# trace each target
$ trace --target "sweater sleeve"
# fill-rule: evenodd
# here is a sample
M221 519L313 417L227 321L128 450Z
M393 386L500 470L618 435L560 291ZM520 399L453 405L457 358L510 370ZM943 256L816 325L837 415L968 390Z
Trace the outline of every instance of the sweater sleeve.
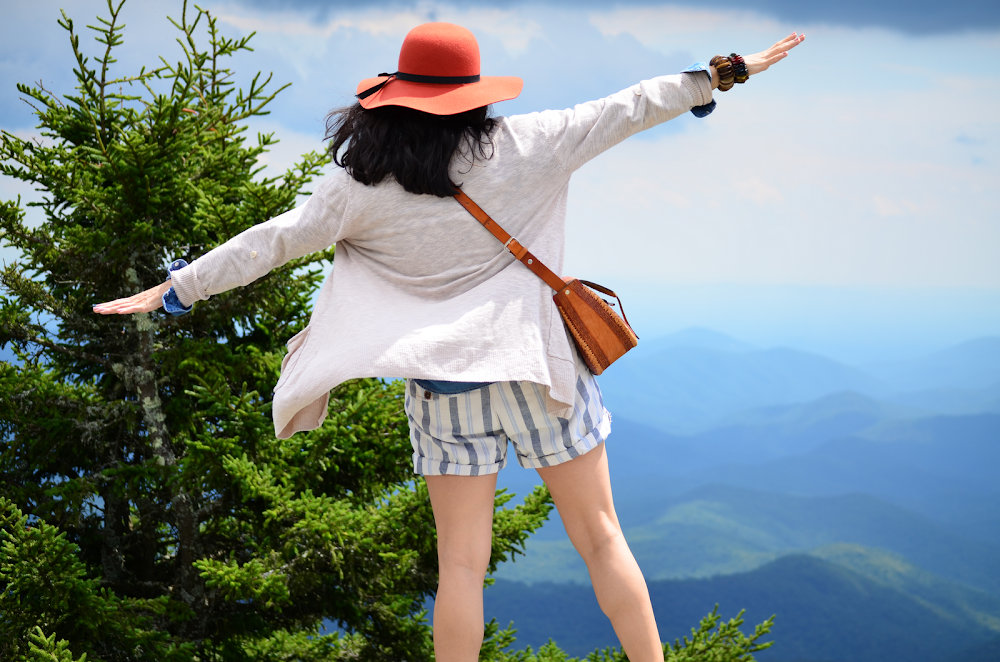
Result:
M563 167L572 172L594 157L632 135L678 116L696 107L710 104L712 100L711 82L702 74L683 73L650 79L605 98L577 105L570 109L537 113L510 118L522 129L542 134L543 142Z
M348 194L348 177L330 177L321 182L305 204L249 229L230 239L188 265L171 273L173 287L181 303L187 307L199 300L206 300L211 296L252 282L292 260L329 247L337 242L343 234Z

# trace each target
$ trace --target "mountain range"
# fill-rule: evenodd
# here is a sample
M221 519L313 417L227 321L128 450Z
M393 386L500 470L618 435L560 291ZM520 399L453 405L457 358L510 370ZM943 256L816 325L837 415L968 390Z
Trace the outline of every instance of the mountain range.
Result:
M945 662L959 649L983 646L1000 636L1000 598L937 578L893 555L860 547L842 545L818 549L811 553L785 555L752 571L698 579L649 581L649 589L661 638L670 641L681 638L716 605L725 620L744 610L745 631L774 614L773 647L754 656L760 661L915 662ZM529 585L499 580L485 591L485 615L505 625L512 620L517 631L517 646L539 646L551 638L574 656L617 643L614 633L587 585L545 582Z
M646 484L638 483L635 491L616 499L617 511L629 544L647 579L699 578L751 570L785 554L837 543L850 543L889 551L944 578L1000 595L1000 545L968 539L951 531L935 521L863 493L829 497L804 497L760 492L724 485L704 486L678 497L662 496L638 500ZM529 583L544 581L588 583L587 570L556 521L544 526L547 535L538 533L527 541L526 555L499 568L495 577Z
M983 662L1000 657L1000 338L981 339L910 361L854 366L796 350L756 348L718 333L694 329L640 346L599 378L607 406L615 414L607 447L617 510L628 541L647 577L663 638L680 637L718 602L725 617L746 608L748 626L776 613L775 647L756 656L759 660ZM498 569L496 585L487 590L487 617L515 620L519 643L541 644L550 635L574 655L617 641L593 599L588 576L553 511L552 521L527 541L527 555ZM534 472L511 468L501 472L499 485L522 494L539 480Z
M1000 410L1000 337L979 338L912 360L853 366L819 355L790 348L758 348L707 329L689 329L666 337L643 342L604 373L600 381L608 407L619 416L669 432L687 434L719 427L746 410L807 402L842 391L851 391L909 408L914 413L971 413ZM977 401L969 411L969 401Z

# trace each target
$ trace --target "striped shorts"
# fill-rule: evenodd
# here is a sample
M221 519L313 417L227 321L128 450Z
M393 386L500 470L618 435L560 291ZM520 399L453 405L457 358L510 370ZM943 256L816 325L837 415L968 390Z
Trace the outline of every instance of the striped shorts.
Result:
M425 390L412 379L407 380L405 402L413 451L414 472L419 475L455 475L472 476L494 474L506 465L508 440L512 440L519 464L526 468L549 467L568 461L593 449L608 437L612 418L605 408L597 380L578 356L574 411L569 419L552 416L546 412L546 386L527 381L497 382L466 392L448 395Z

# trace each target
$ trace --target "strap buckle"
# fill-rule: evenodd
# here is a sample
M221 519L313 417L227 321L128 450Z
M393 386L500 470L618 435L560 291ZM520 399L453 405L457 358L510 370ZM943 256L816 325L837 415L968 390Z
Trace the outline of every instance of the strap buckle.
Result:
M504 244L503 248L513 255L513 252L510 250L509 245L513 242L517 241L515 237L514 236L510 236L509 238Z

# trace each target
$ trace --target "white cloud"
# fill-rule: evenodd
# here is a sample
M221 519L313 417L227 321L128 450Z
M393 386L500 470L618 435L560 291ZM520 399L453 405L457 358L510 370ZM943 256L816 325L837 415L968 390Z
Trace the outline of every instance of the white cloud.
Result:
M512 10L503 10L487 8L448 8L439 13L439 19L468 27L472 31L497 38L509 55L516 56L524 54L527 50L531 40L542 38L545 32L539 23Z
M244 32L256 32L265 39L270 35L292 38L290 44L310 53L317 52L317 41L326 42L342 31L350 30L378 37L394 37L401 41L407 32L420 24L431 21L451 22L462 25L478 33L496 37L511 56L523 54L531 40L542 36L541 26L534 20L524 17L518 11L484 7L463 7L430 3L421 3L415 7L406 9L389 9L377 7L368 7L340 12L334 17L322 23L317 23L293 11L251 14L246 8L235 6L221 8L216 14L219 20Z
M233 8L215 15L220 21L246 32L256 32L263 35L274 34L288 37L328 39L340 30L352 29L374 35L403 35L414 27L426 21L426 16L412 12L367 11L360 15L338 17L320 25L303 19L294 14L276 17L272 15L260 17L248 16L243 8Z
M589 13L590 22L606 35L630 34L645 45L653 47L671 46L678 38L689 39L692 34L710 34L718 36L731 31L747 33L767 32L772 34L781 29L777 21L749 11L699 9L669 5L657 7L621 7L610 10Z
M898 200L892 199L879 195L873 195L873 200L877 214L880 216L902 216L908 214L915 214L920 212L920 207L914 203L908 200Z
M758 205L780 204L784 202L785 198L777 188L765 182L758 177L749 176L745 178L738 177L735 185L735 189Z
M312 151L322 152L324 148L324 144L318 136L296 132L288 129L273 121L263 119L257 119L249 122L250 134L274 134L274 138L280 142L270 146L267 151L258 158L258 163L267 167L267 176L275 176L284 172L301 160L301 156Z

